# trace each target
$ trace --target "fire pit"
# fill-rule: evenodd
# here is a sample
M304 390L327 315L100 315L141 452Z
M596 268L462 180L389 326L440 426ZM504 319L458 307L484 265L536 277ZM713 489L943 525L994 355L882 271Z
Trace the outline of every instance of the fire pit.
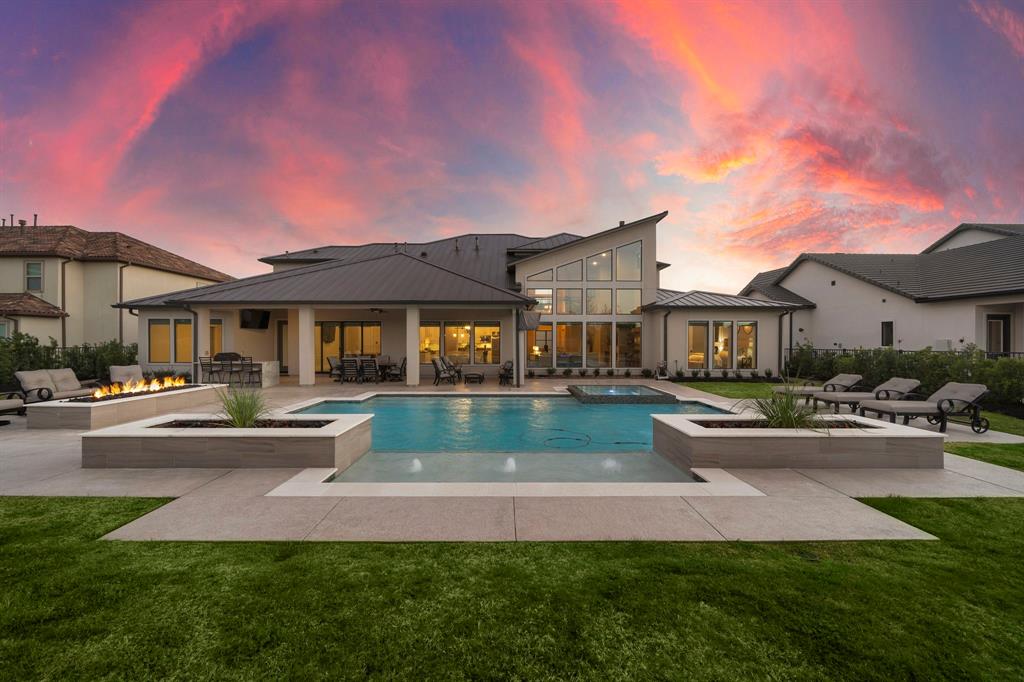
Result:
M225 387L219 384L189 384L181 377L170 377L166 379L148 381L117 383L99 388L90 396L29 404L27 410L27 426L31 429L69 429L88 431L153 417L190 408L198 404L213 401L216 397L215 389Z

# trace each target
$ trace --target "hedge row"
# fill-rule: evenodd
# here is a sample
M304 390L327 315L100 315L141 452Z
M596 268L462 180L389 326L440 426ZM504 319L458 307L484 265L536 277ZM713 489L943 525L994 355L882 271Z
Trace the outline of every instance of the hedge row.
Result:
M1019 407L1024 399L1024 359L1007 357L989 358L984 352L972 347L960 352L944 352L927 349L918 351L897 351L893 349L858 349L839 354L815 353L811 347L800 347L794 350L792 358L787 364L787 374L792 378L824 380L841 373L853 373L862 375L866 384L875 386L895 376L918 379L923 383L918 392L928 394L950 381L985 384L991 392L986 401L992 404Z
M114 365L128 365L137 364L138 349L136 344L124 345L116 341L61 348L52 338L49 345L43 345L35 337L17 332L9 337L0 338L0 387L12 387L18 385L14 375L16 371L70 367L81 380L90 379L109 380L109 366Z

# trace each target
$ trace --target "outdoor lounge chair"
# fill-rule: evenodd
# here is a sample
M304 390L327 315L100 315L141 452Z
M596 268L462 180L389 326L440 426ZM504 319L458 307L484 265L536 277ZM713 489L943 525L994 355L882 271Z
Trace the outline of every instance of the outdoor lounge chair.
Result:
M16 414L22 417L26 412L26 407L20 391L0 391L0 414ZM10 420L0 420L0 426L9 424Z
M60 369L46 369L14 372L21 386L22 394L26 403L86 396L91 395L94 389L100 385L94 380L80 382L72 369L68 368Z
M349 357L341 359L342 375L342 380L349 382L356 382L360 381L358 360L356 358Z
M811 399L817 392L850 391L862 380L862 376L857 374L840 374L832 378L820 386L814 385L809 382L799 386L788 384L772 387L773 394L781 394L788 393L805 398L805 403L809 403Z
M834 412L839 413L841 405L849 405L851 411L855 412L862 401L871 400L899 400L919 387L921 382L914 379L909 379L894 377L878 386L872 391L823 391L814 394L813 399L815 410L819 401L834 407Z
M435 358L431 361L435 372L434 385L438 385L443 381L450 383L454 385L456 382L456 375L444 365L440 359Z
M380 373L376 358L374 357L360 359L359 366L361 381L371 381L375 383L380 382Z
M400 366L391 365L385 372L385 378L389 381L400 381L406 378L407 364L407 358L403 358Z
M512 361L505 361L502 365L499 371L499 385L510 385L513 383L514 365Z
M975 433L981 434L989 430L989 421L980 416L980 400L988 393L986 385L949 382L923 400L918 394L906 393L903 400L868 400L860 402L859 413L863 417L868 411L881 417L886 414L894 424L897 416L903 416L903 424L907 424L911 418L926 417L930 424L939 424L939 431L944 433L951 417L969 417L968 424Z
M110 379L111 383L117 383L124 384L130 381L136 382L140 382L144 380L143 372L140 365L130 365L122 366L112 365L109 369Z
M443 366L458 380L462 380L462 367L454 363L446 356L441 356L440 360Z
M343 380L343 368L338 356L328 356L327 359L329 367L329 377L334 380L339 382Z

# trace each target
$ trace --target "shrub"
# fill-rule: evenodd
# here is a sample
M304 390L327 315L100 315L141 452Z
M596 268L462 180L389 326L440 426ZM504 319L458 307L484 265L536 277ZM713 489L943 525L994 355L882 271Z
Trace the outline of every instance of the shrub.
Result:
M594 368L592 373L594 377L596 377L600 376L600 369L598 368Z
M726 379L728 378L730 374L729 370L725 369L724 369L722 370L721 371L721 377L722 379Z
M647 368L645 368L641 370L641 375L645 378L649 378L653 376L653 371Z
M228 422L231 427L240 428L253 428L258 421L265 418L269 412L269 408L261 391L257 389L230 389L226 391L218 391L218 395L222 408L221 418Z
M526 374L527 378L531 378L531 379L535 377L535 373L533 369L528 369Z
M568 368L565 368L562 373L564 377L568 377L572 375L572 369Z
M752 379L757 379L758 377L758 372L755 370L751 370L749 374Z
M705 369L704 371L703 369L703 374L704 378L709 379L711 376L711 372L709 369Z
M827 429L827 422L820 417L811 406L805 404L802 397L790 391L786 391L779 394L775 394L771 397L751 399L749 403L751 408L765 424L768 428Z
M627 369L624 370L623 375L625 377L630 377L632 374L631 370L627 368Z
M92 379L109 380L109 366L114 365L128 365L137 363L137 348L135 344L124 345L116 341L62 348L58 347L56 340L50 338L48 345L41 344L37 338L20 332L16 332L8 337L0 339L0 386L7 386L16 384L15 371L70 367L79 379Z
M552 376L556 373L556 369L552 367L546 368L546 372L548 376Z
M586 377L588 373L588 370L584 368L580 368L576 371L580 377Z
M675 373L676 378L680 380L684 379L685 375L685 371L681 369L677 369Z
M692 378L696 378L700 375L700 370L696 369L693 369L689 371Z
M770 368L766 368L764 371L764 376L769 379L773 376L773 372Z
M615 373L614 369L610 368L609 367L606 371L606 376L611 377L613 377Z

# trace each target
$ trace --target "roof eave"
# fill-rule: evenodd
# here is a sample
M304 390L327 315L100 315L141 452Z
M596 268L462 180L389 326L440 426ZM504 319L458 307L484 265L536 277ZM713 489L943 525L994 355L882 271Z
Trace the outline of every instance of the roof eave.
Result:
M507 265L512 266L527 262L533 259L563 250L567 248L576 246L594 239L634 227L652 221L657 223L664 219L668 214L667 210L660 213L649 216L604 230L588 236L584 236L577 240L560 245L528 257L512 261Z

